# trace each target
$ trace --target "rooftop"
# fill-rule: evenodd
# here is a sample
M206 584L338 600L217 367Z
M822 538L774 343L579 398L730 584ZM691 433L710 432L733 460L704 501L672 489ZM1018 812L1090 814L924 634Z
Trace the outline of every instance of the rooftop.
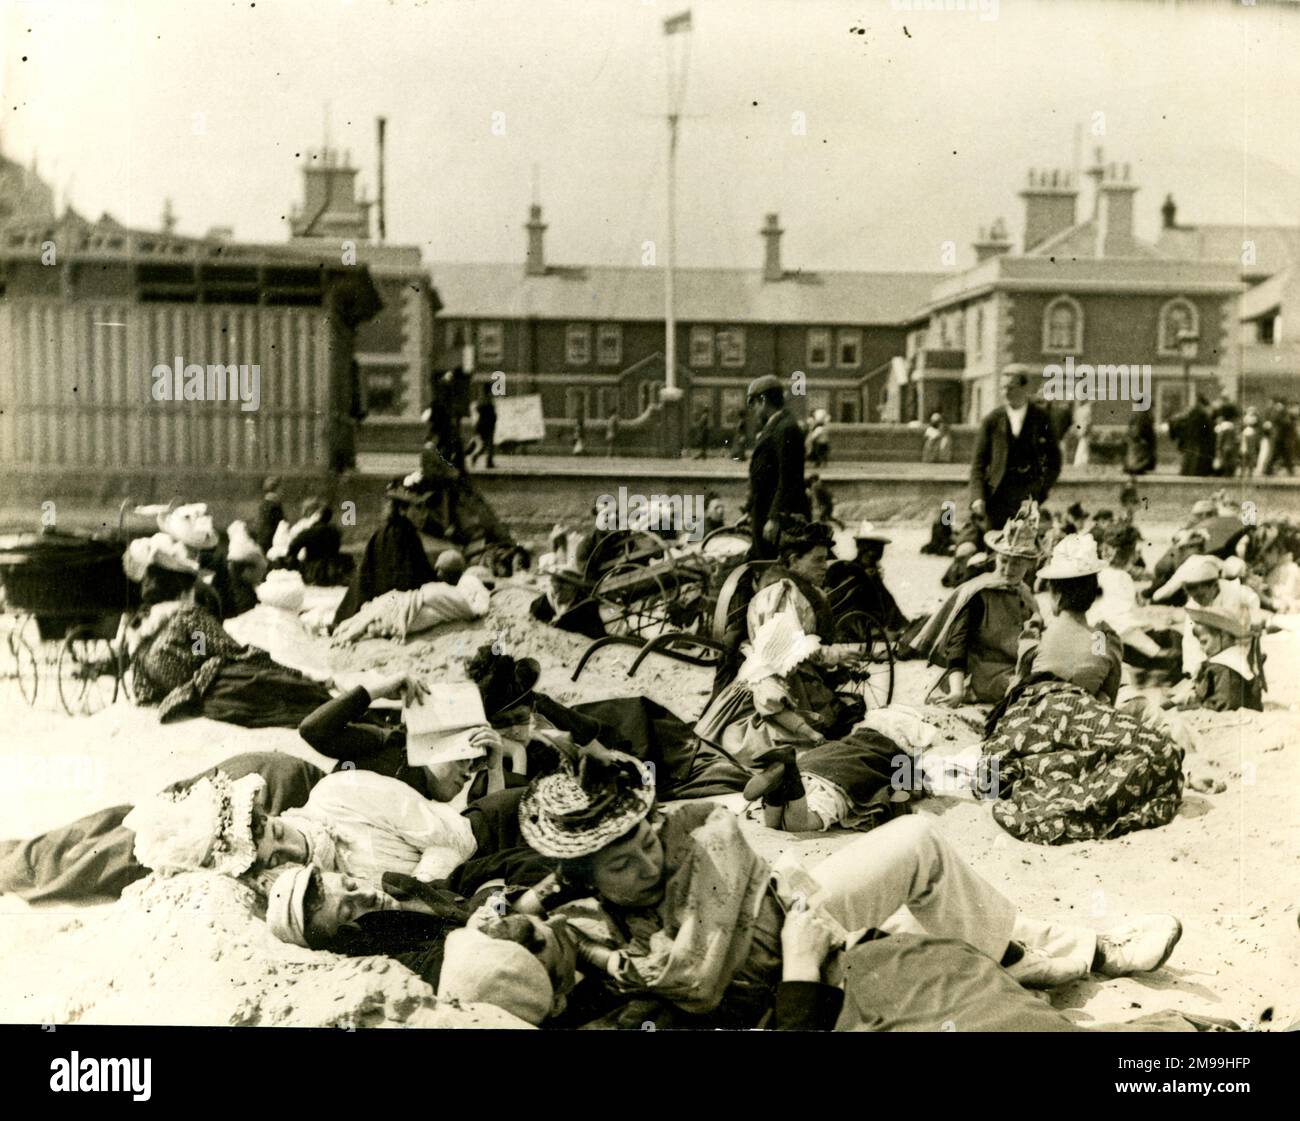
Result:
M746 323L751 322L864 325L902 325L924 304L941 274L893 272L787 272L780 281L765 281L763 269L683 268L675 270L677 317L686 322ZM664 321L664 269L657 267L549 267L544 275L528 275L519 263L460 264L435 262L430 268L447 317L537 318L563 320Z

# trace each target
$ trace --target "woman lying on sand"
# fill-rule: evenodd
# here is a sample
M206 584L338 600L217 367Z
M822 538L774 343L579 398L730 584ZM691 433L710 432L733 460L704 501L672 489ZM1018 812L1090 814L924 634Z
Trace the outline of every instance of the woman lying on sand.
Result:
M1183 793L1183 750L1163 732L1114 707L1121 671L1121 639L1106 623L1088 624L1086 614L1100 594L1097 576L1103 566L1091 534L1064 537L1041 572L1053 613L1045 626L1037 615L1026 624L1015 678L1005 698L989 715L981 759L973 785L980 796L996 798L992 813L999 825L1020 839L1043 844L1117 836L1135 829L1165 825L1176 813Z
M967 866L929 819L918 815L892 821L856 840L806 873L800 869L774 870L745 842L734 814L717 805L691 804L656 813L652 787L632 767L587 768L582 775L568 768L532 783L521 808L521 826L531 847L557 863L556 875L520 897L513 908L522 914L563 915L583 968L623 997L653 998L662 1008L647 1017L658 1024L754 1026L771 1006L783 966L782 931L788 911L803 906L819 907L853 945L865 931L924 930L933 936L958 939L1004 965L1021 984L1051 986L1096 972L1113 977L1156 969L1169 957L1182 932L1177 918L1156 915L1104 934L1030 919Z

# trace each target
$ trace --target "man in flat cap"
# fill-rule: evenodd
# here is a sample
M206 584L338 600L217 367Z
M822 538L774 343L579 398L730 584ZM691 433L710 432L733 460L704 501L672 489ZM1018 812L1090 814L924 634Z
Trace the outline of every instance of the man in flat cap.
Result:
M783 386L775 375L765 375L751 382L747 391L747 403L759 430L749 463L749 491L747 507L753 531L750 559L776 559L781 517L793 514L811 517L805 483L805 447L804 436L797 422L785 407Z
M1021 364L1012 364L1003 369L1001 385L1005 404L986 415L981 423L971 469L971 510L986 515L992 529L1000 529L1027 498L1044 503L1061 469L1061 453L1047 411L1030 399L1030 368Z

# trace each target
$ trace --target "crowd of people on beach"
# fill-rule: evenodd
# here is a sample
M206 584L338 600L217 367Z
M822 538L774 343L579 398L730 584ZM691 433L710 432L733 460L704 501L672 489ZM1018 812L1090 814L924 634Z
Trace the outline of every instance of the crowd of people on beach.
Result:
M905 656L933 663L938 705L977 709L985 734L967 783L1009 835L1041 846L1104 839L1169 823L1182 802L1189 735L1180 711L1261 708L1266 689L1260 639L1267 625L1300 607L1299 530L1287 521L1246 522L1222 494L1198 503L1165 557L1145 571L1131 483L1116 511L1048 510L1060 452L1020 369L1005 376L1006 403L982 425L965 524L938 518L927 550L951 557L947 600L929 615L908 619L885 583L883 559L890 537L865 522L839 535L852 553L835 559L835 527L812 516L806 441L773 377L748 387L756 435L744 525L729 525L719 499L708 504L713 528L748 538L729 563L751 574L702 711L678 713L639 695L568 705L539 688L543 665L489 642L464 661L460 679L374 671L349 688L283 663L231 634L242 610L277 609L299 622L307 587L333 584L338 608L316 626L343 642L361 635L400 642L416 631L489 617L493 588L522 583L540 590L533 616L583 634L568 537L537 558L513 541L458 474L436 471L436 456L388 487L384 515L350 572L328 506L313 498L289 524L275 479L267 480L256 520L217 532L203 506L174 504L159 512L159 533L133 542L123 561L145 602L131 640L136 696L167 721L197 715L249 726L291 726L333 769L280 752L243 753L132 805L115 806L34 839L0 842L0 889L36 901L114 896L142 876L208 870L256 885L275 936L309 950L397 958L449 1001L487 1003L540 1026L705 1026L885 1030L957 1022L972 1030L1077 1030L1070 1020L1026 990L1156 970L1173 954L1183 931L1176 915L1146 915L1102 932L1036 918L1015 905L1015 884L992 885L964 860L922 805L935 792L924 762L936 732L931 704L873 706L856 683L864 649L837 622L864 617ZM738 795L763 828L795 832L857 831L860 835L811 868L760 857L727 795ZM1134 1030L1208 1030L1232 1025L1170 1012L1130 1023ZM456 709L445 736L411 723L424 706ZM421 530L457 535L431 560ZM700 546L661 528L663 549ZM594 527L574 547L601 547Z

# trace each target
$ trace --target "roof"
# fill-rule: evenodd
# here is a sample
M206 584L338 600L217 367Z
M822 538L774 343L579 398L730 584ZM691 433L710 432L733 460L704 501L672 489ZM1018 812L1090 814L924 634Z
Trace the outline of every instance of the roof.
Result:
M891 272L831 272L787 274L781 281L765 281L760 269L681 268L675 271L677 317L686 322L896 325L909 320L928 297L940 274ZM430 267L447 317L518 319L531 318L564 320L659 321L664 320L664 269L604 266L551 268L544 276L527 276L522 264L479 264L435 263Z
M1167 255L1187 260L1231 261L1237 263L1245 275L1271 275L1294 263L1300 263L1300 226L1254 226L1239 224L1223 224L1163 229L1156 244ZM1254 244L1254 264L1243 264L1243 254L1246 241Z
M1090 218L1050 237L1033 248L1024 256L1067 258L1101 258L1097 251L1098 225L1095 219ZM1159 259L1167 256L1156 247L1134 237L1130 239L1130 252L1124 254L1125 258Z
M1294 310L1300 309L1300 264L1284 269L1246 291L1241 298L1239 316L1244 322L1274 315L1289 307Z

